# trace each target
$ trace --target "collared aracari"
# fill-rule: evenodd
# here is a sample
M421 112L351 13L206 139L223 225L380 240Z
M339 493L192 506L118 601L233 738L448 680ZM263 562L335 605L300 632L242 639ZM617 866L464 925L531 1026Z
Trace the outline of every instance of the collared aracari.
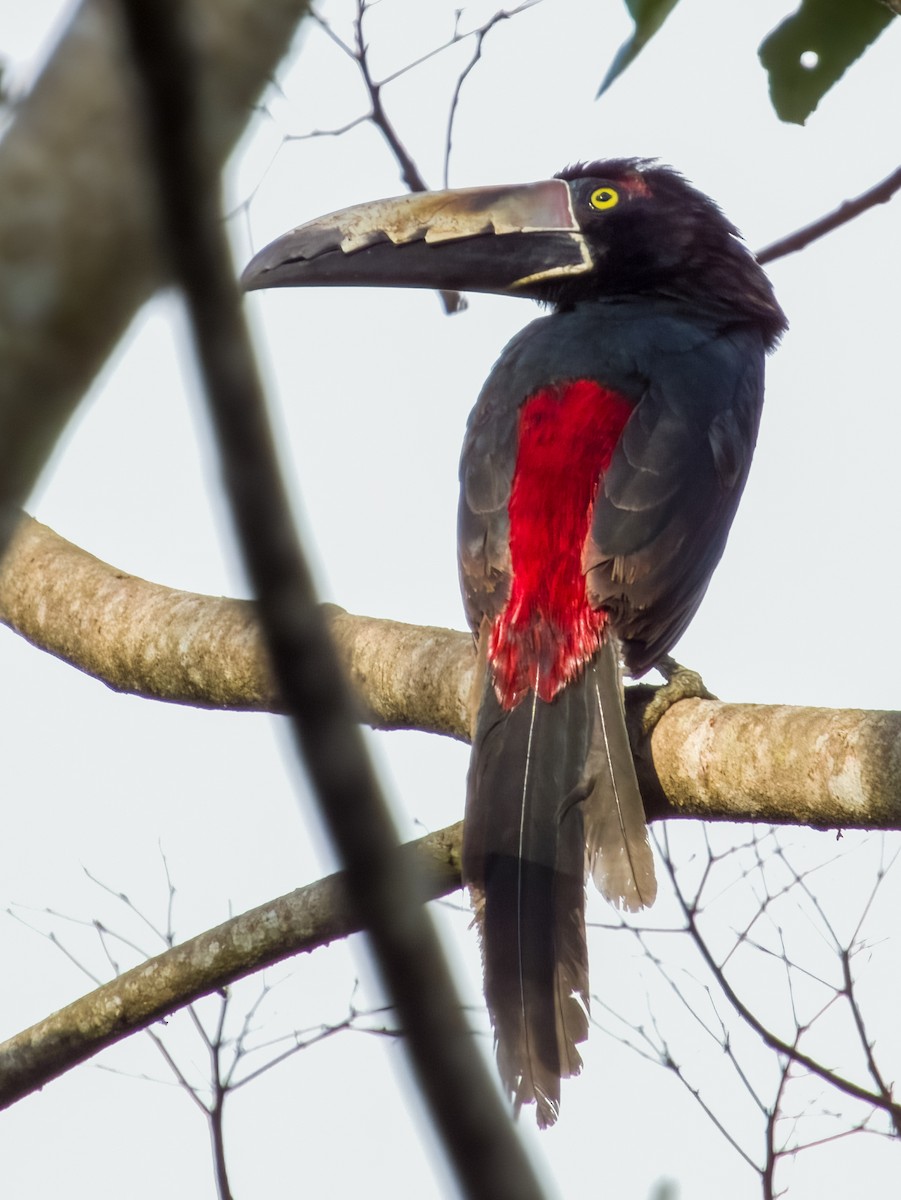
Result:
M495 292L532 298L551 307L504 348L470 415L460 464L459 569L467 616L478 641L480 670L465 818L463 869L481 933L486 997L495 1030L500 1075L516 1106L535 1101L539 1125L552 1124L559 1112L560 1080L581 1070L577 1045L587 1037L589 992L584 910L586 871L612 903L632 911L653 903L656 891L653 860L624 717L620 668L637 677L665 658L697 610L724 546L748 473L763 401L764 359L787 325L766 276L717 206L674 171L646 160L620 159L577 165L540 184L417 194L356 206L304 224L261 250L243 273L245 289L303 285L380 285Z

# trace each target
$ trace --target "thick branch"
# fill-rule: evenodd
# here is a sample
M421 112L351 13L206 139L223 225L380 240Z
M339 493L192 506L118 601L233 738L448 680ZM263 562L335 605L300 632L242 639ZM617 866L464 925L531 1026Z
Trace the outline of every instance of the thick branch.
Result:
M280 712L282 707L267 661L253 603L185 592L150 583L99 560L31 518L23 517L0 571L0 620L33 644L121 692L201 707ZM331 630L341 649L369 724L379 728L422 728L462 739L468 735L467 699L473 662L471 638L457 632L350 615L334 605L328 607Z
M641 756L638 775L652 815L809 825L814 827L901 829L901 714L894 712L805 708L782 705L727 704L716 701L685 700L673 706L655 728L652 738L652 760ZM655 787L650 773L657 772L660 786Z
M148 181L135 140L131 81L124 65L115 7L106 0L85 0L30 95L22 104L0 144L0 341L0 550L14 527L17 514L61 429L136 311L162 281ZM194 35L203 52L204 135L210 171L222 163L253 112L254 99L265 86L307 7L307 0L193 0L191 11Z
M651 815L805 824L842 828L901 828L901 713L683 701L669 710L654 731L650 748L637 731L640 713L651 691L643 686L628 689L634 740L643 789ZM94 558L30 518L24 518L0 573L0 620L34 643L119 690L168 701L208 707L281 711L277 690L269 674L251 603L176 591L135 578ZM414 728L467 740L473 666L472 639L464 633L357 616L329 607L330 626L359 697L365 720L376 728Z
M0 1107L6 1107L132 1032L146 1027L188 1003L249 974L305 950L309 951L360 930L346 895L342 875L332 875L250 911L161 954L104 985L0 1045ZM429 899L444 895L459 886L459 853L461 826L457 825L412 843L404 852L414 854L426 881Z

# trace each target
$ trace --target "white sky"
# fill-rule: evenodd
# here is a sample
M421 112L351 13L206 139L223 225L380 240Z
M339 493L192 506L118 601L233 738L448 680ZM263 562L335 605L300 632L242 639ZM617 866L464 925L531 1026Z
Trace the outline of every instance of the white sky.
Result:
M772 363L757 459L728 549L700 613L678 649L723 699L896 709L901 651L897 619L899 201L895 201L770 269L793 328ZM181 938L321 875L332 863L301 812L275 719L177 709L116 695L0 630L6 821L0 849L0 897L9 902L138 930L82 873L85 867L158 922L166 920L162 849L178 890L175 925ZM771 112L755 48L788 7L785 0L736 5L686 0L633 68L596 104L595 87L629 27L620 1L550 0L492 33L462 97L450 176L454 185L543 178L573 159L629 154L655 155L674 164L718 200L757 248L858 193L897 166L897 28L890 30L824 101L805 129L781 125ZM462 628L454 552L457 454L466 414L504 341L535 313L526 302L473 296L468 313L448 320L430 292L263 293L249 304L303 523L314 543L323 595L357 612ZM31 505L36 516L103 559L160 583L211 593L242 594L193 379L171 303L160 299L143 313L84 406ZM236 1095L225 1121L236 1197L312 1194L441 1197L448 1189L430 1141L417 1137L399 1046L353 1033L325 1042ZM167 1076L147 1038L135 1038L24 1101L0 1120L0 1178L9 1197L214 1196L206 1137L200 1116L174 1087L115 1074ZM675 1081L596 1031L582 1078L565 1087L560 1125L546 1136L524 1129L560 1192L645 1200L656 1179L671 1178L691 1200L752 1200L760 1185ZM342 205L402 191L396 167L377 134L365 126L338 140L282 143L285 135L340 125L362 112L364 100L352 67L311 27L265 118L244 145L230 177L233 204L253 195L247 223L235 219L236 261L298 222ZM750 1152L760 1158L759 1124L746 1099L726 1086L721 1057L668 1010L667 998L624 935L597 935L592 944L593 989L640 1021L651 1011ZM372 737L407 837L455 820L461 813L467 749L423 734ZM0 1036L8 1036L88 989L87 981L48 941L6 917L0 927L7 983L0 993ZM280 985L264 1010L278 1032L343 1017L363 961L341 945L271 972ZM794 1200L852 1193L865 1177L869 1200L897 1195L898 1152L876 1138L859 1138L802 1155L780 1178ZM386 105L428 181L439 186L447 102L468 46L385 89ZM447 37L454 7L383 0L368 25L376 74L391 72ZM823 885L824 902L859 911L882 841L791 830L784 836L805 864L845 854ZM23 80L63 6L56 0L30 0L0 32L0 46ZM874 946L867 994L887 1062L898 1063L895 1023L877 996L897 992L897 948ZM448 916L449 938L465 967L467 999L480 1011L476 948L465 915ZM55 928L99 972L105 968L92 934L31 913L41 929ZM203 1054L175 1019L169 1029L202 1076ZM791 936L816 961L818 936L802 924ZM722 906L723 945L742 905L727 896ZM887 902L874 914L873 942L890 929ZM754 1000L780 1021L765 979ZM690 856L700 844L689 827L674 831ZM485 19L494 4L466 9L465 25ZM325 7L345 33L348 4ZM687 963L666 938L656 948ZM610 917L593 897L592 919ZM654 924L671 915L662 899Z

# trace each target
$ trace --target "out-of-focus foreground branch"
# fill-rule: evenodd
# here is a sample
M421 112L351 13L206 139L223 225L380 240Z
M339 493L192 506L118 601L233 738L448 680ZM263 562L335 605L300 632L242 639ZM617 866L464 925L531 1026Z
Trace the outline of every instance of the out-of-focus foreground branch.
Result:
M901 714L690 700L671 707L655 729L649 743L639 731L641 712L652 690L641 686L628 689L634 747L649 814L846 828L901 829ZM119 690L167 701L209 707L280 712L279 699L266 662L252 604L177 591L136 578L98 560L28 517L23 519L0 573L0 620L33 643ZM332 607L330 625L361 703L361 717L375 728L413 728L467 740L474 655L470 636L463 633L353 615Z
M164 282L153 208L136 127L132 80L123 55L116 8L109 0L84 0L32 91L19 106L0 148L0 347L0 551L14 528L18 512L61 430L140 305ZM192 29L203 59L204 148L210 173L219 169L253 112L255 99L269 80L307 6L307 0L195 0L191 5Z
M461 1192L472 1200L541 1200L545 1193L470 1031L438 933L422 903L424 887L417 863L401 853L392 816L357 725L356 704L314 592L311 574L295 528L263 392L222 229L219 190L205 176L202 94L197 52L183 0L119 0L141 93L148 154L167 247L189 319L227 499L243 563L255 593L264 640L285 706L288 725L330 840L344 866L343 884L355 921L364 926L377 968L403 1031L407 1054L420 1095Z

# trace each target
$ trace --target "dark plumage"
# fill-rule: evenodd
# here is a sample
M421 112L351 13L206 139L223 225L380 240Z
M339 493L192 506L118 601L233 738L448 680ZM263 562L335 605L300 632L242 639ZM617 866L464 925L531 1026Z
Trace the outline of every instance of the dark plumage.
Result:
M539 296L556 310L526 327L500 354L471 415L462 453L459 522L460 573L469 619L486 655L486 628L500 619L511 593L510 500L521 463L519 430L524 408L549 385L564 389L577 380L591 380L634 406L608 465L600 474L581 557L589 606L609 614L604 649L587 655L583 673L549 702L531 695L508 711L496 701L491 661L475 727L463 865L482 928L487 998L496 1026L500 1072L518 1104L536 1099L540 1125L557 1118L560 1078L579 1072L581 1061L575 1045L587 1036L588 976L579 870L585 845L600 889L616 904L633 909L652 902L656 890L641 801L626 734L612 648L618 642L627 671L640 676L670 651L695 613L721 555L750 466L763 400L764 356L785 326L768 281L719 209L673 171L632 159L572 167L559 176L570 183L576 216L590 246L597 270L542 286ZM620 201L608 211L593 212L588 198L606 183L615 186ZM547 505L566 503L558 490Z

